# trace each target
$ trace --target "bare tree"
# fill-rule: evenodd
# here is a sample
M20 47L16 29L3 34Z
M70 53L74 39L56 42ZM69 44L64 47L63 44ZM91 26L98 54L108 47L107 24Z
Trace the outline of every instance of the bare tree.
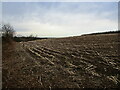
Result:
M2 26L2 36L5 37L13 37L15 32L13 28L10 24L6 24Z
M3 25L2 26L2 36L4 40L8 41L13 39L15 32L13 28L10 24L5 24Z

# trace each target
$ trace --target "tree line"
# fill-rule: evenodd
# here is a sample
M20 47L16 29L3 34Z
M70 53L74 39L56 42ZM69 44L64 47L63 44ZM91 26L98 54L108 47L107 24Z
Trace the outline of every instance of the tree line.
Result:
M37 36L31 35L27 36L23 36L19 37L15 36L15 32L16 33L13 27L14 26L12 26L9 24L3 24L2 27L2 31L1 29L2 33L2 41L5 42L10 42L14 41L19 42L24 41L28 41L40 39L48 39L46 38L38 38Z
M105 34L120 34L120 30L115 30L117 31L112 31L100 32L87 34L83 34L82 36L90 35L94 35Z

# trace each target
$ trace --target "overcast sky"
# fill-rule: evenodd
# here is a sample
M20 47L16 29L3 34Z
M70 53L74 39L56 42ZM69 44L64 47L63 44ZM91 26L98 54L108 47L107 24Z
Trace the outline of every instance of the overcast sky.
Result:
M17 34L24 35L29 35L31 34L36 35L40 37L62 37L75 36L80 35L86 33L100 32L114 30L118 30L118 3L116 2L3 2L2 5L2 21L5 23L9 23L13 26L17 33Z

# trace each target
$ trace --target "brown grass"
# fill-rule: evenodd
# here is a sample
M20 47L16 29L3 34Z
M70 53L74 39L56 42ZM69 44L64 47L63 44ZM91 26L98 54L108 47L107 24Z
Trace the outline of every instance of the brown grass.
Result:
M5 61L3 60L8 60L12 55L14 53L15 45L16 43L14 41L8 42L4 42L3 40L2 45L2 55L3 59L1 60Z

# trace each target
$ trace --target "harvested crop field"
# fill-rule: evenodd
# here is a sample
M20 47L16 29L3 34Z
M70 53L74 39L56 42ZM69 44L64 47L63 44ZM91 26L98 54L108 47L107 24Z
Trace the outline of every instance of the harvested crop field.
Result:
M97 35L87 35L72 37L51 39L39 40L24 42L16 43L15 47L13 51L9 57L3 58L3 88L33 88L120 88L120 57L119 49L120 43L120 37L116 34L99 34Z

